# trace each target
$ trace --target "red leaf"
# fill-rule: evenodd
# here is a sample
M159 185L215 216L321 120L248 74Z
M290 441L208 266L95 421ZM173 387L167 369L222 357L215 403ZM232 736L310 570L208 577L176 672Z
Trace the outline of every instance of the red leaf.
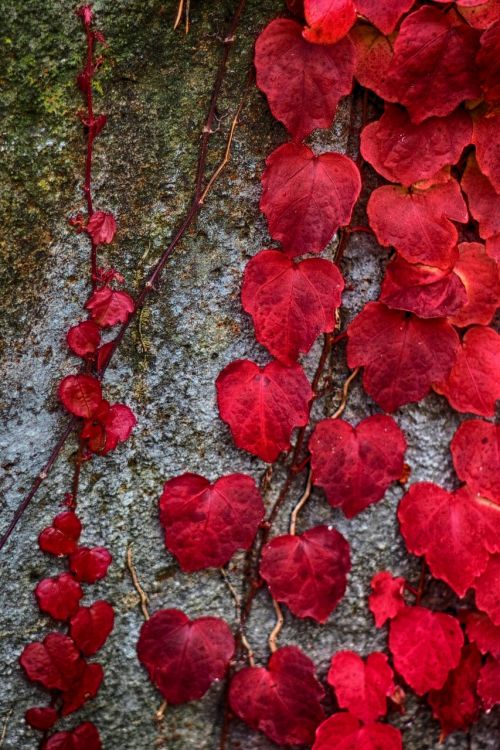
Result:
M83 374L84 375L67 376L59 383L58 394L59 399L67 410L76 416L81 417L90 418L102 401L102 394L100 382L92 376Z
M94 583L106 576L108 568L112 561L112 557L108 550L102 547L96 547L92 548L84 547L80 547L69 557L69 565L72 572L74 573L78 580L87 583Z
M151 680L169 704L177 704L199 699L205 694L212 683L224 676L235 649L233 636L227 624L219 618L207 617L191 620L180 610L171 609L157 612L142 626L137 646L138 659L147 670Z
M414 0L355 0L356 10L372 23L384 34L390 34L395 28L399 20L414 4Z
M382 571L373 576L371 583L372 592L369 596L369 608L374 617L376 627L380 627L384 625L386 621L394 618L406 606L403 594L405 586L405 579L401 577L393 577L392 574L386 571Z
M61 715L66 716L77 710L89 700L94 698L100 688L104 675L103 667L99 664L94 663L90 664L86 664L85 669L78 681L68 690L63 693L62 698L63 703Z
M431 383L447 375L454 361L459 344L458 336L451 326L443 320L421 320L407 313L390 310L383 304L372 302L367 305L348 327L347 359L349 368L364 366L363 385L368 394L386 411L393 411L404 404L424 398L430 390Z
M94 725L90 722L85 722L70 732L58 732L50 737L42 746L40 750L102 750L102 746L98 731Z
M480 49L476 58L484 99L488 102L496 103L500 101L500 60L499 56L500 42L500 18L485 30L481 36L480 43Z
M228 365L219 375L216 382L220 416L229 426L237 446L254 454L269 463L274 462L281 452L290 448L290 437L294 428L303 426L307 423L309 414L309 403L313 395L311 388L302 368L297 364L286 367L275 361L261 367L248 360L238 360Z
M475 146L477 163L481 171L489 180L498 194L500 191L500 141L499 137L500 127L500 108L490 109L485 111L481 109L474 111L473 116L473 136L472 141Z
M98 211L93 213L86 226L86 230L91 237L94 244L109 244L113 241L116 231L116 222L114 216L110 213Z
M500 703L500 659L494 659L489 657L481 670L477 688L480 696L482 700L484 709L488 712Z
M264 547L260 565L260 573L266 582L274 599L285 603L297 617L310 617L323 624L343 597L345 592L350 564L349 544L337 530L324 526L316 526L299 535L283 535L274 538Z
M346 709L358 719L369 724L387 713L387 699L394 691L393 674L386 655L379 652L375 652L368 655L365 661L357 654L351 651L340 651L333 656L327 678L328 684L334 688L338 704L342 708Z
M357 24L350 33L350 38L354 45L356 53L356 66L354 75L361 85L372 90L379 96L387 101L395 101L391 90L387 85L386 80L393 54L394 35L389 38L379 33L374 27L367 25Z
M295 263L278 250L262 250L248 264L245 270L242 289L242 302L244 310L252 316L258 341L269 350L271 354L286 364L291 364L300 354L308 351L320 333L333 331L335 326L335 311L340 305L344 281L337 267L329 261L317 258L305 260Z
M313 43L330 45L337 42L345 36L356 21L356 14L353 0L304 0L305 18L309 28L304 29L302 33L304 38Z
M251 667L240 670L233 678L230 685L229 698L230 705L235 714L253 729L261 731L274 742L281 745L300 745L313 743L315 728L324 718L324 712L320 702L324 697L324 691L316 677L314 664L299 648L292 646L277 649L270 657L267 668L259 667Z
M397 101L408 108L413 122L419 123L431 116L443 116L449 114L463 101L480 97L475 60L478 44L477 33L462 22L456 14L443 12L435 8L426 6L409 15L403 22L394 46L394 54L390 68L388 82Z
M433 690L429 693L428 700L433 710L433 716L440 722L441 730L440 740L441 742L451 733L455 731L465 731L478 719L480 707L476 689L481 663L481 655L475 646L468 645L463 647L460 661L457 667L450 672L444 686L439 690Z
M38 682L48 690L57 690L66 691L77 680L84 670L85 662L71 638L60 633L49 633L42 642L31 643L26 646L20 656L19 660L29 680Z
M331 716L321 724L316 733L316 739L313 746L313 750L368 750L402 750L402 742L400 730L387 724L373 723L364 726L351 714L347 712L339 712Z
M47 731L55 724L58 719L58 713L53 707L47 706L42 707L35 707L28 709L25 713L25 720L33 728L43 731Z
M347 517L351 518L371 504L381 500L390 484L402 475L406 442L403 434L391 416L377 415L365 419L355 427L340 419L328 419L320 421L316 426L309 442L313 484L324 488L328 501L333 507L340 506Z
M51 526L43 529L39 536L38 541L41 550L47 553L62 556L70 554L77 549L77 544L81 531L81 522L74 511L63 511L54 518Z
M461 280L466 290L468 301L463 307L450 318L450 322L456 326L465 327L475 323L487 325L491 322L500 303L500 277L496 261L487 254L483 244L475 242L462 243L458 246L459 252L459 258L454 268L454 272Z
M272 113L276 119L283 123L293 138L299 141L317 128L330 128L340 99L351 92L355 61L354 47L347 37L334 45L312 45L302 37L302 24L292 20L279 18L272 21L258 37L255 48L255 61L257 85L266 96Z
M87 446L93 452L104 455L116 448L119 443L126 441L137 423L135 416L129 407L123 404L115 404L110 406L108 402L103 400L91 419L85 421L81 433L81 437L87 440Z
M465 7L465 3L460 3L458 7L459 12L466 20L470 26L480 29L486 29L494 22L500 18L500 0L488 0L478 7Z
M114 622L114 611L111 605L107 601L98 600L89 607L80 607L71 618L69 634L83 654L87 656L93 655L102 648L113 628Z
M418 695L422 695L432 689L442 688L449 674L459 663L463 641L463 635L457 620L450 615L434 612L422 607L406 607L391 621L389 635L389 648L392 654L394 666L408 684Z
M80 323L70 328L67 334L67 342L70 349L78 356L82 357L93 356L97 350L100 342L100 331L98 325L90 320L80 322Z
M126 322L135 308L134 301L127 292L111 289L108 285L94 291L90 298L85 305L85 308L89 310L93 319L99 326L104 327L113 326L117 324Z
M421 264L410 264L397 253L387 266L379 300L391 308L406 310L422 318L444 317L456 313L467 304L467 293L464 285L454 271Z
M63 573L53 578L46 578L40 581L35 589L35 593L40 610L48 614L56 620L67 620L75 612L79 605L79 601L83 596L83 592L79 583L69 573Z
M220 567L226 564L238 549L248 549L252 543L265 512L260 493L253 479L243 474L234 474L220 478L213 484L198 474L187 473L166 482L159 504L160 520L165 532L165 546L178 559L183 571L190 572L210 567Z
M398 511L401 532L410 552L416 555L424 555L433 576L443 580L460 596L464 595L475 579L486 567L490 552L500 551L500 509L470 494L465 487L450 493L437 485L427 482L413 484L401 501Z
M370 225L374 231L380 244L384 246L393 246L409 263L421 263L446 269L452 265L457 256L456 245L459 233L451 220L459 222L467 222L468 218L467 208L458 184L455 179L450 178L446 183L434 185L425 190L413 188L411 191L402 187L389 185L378 188L372 192L367 205L367 209Z
M413 183L431 178L444 167L456 163L465 147L471 142L472 126L470 115L463 110L458 109L446 117L441 118L433 117L418 125L414 124L405 110L397 106L388 104L380 120L371 123L362 130L360 147L363 157L383 176L390 181L409 186Z
M455 362L446 379L433 384L434 390L446 397L453 408L461 412L469 412L483 416L493 416L495 411L495 401L500 398L500 335L490 328L477 326L467 330L464 336Z
M339 227L348 225L353 209L360 193L361 181L358 168L350 158L330 151L317 156L304 144L286 143L271 153L266 162L266 168L262 177L263 192L260 207L267 219L272 238L282 243L285 251L292 255L299 255L310 252L319 253L326 247Z
M482 654L491 653L495 658L500 658L500 626L494 625L486 614L481 612L468 612L465 618L467 636L470 641L476 644Z
M478 419L464 421L457 430L452 440L450 447L456 473L461 480L465 482L472 493L480 495L500 504L500 426Z
M112 352L116 342L113 340L99 347L97 351L97 369L99 373L108 365Z
M482 174L473 155L471 155L468 160L466 168L462 178L461 185L467 195L470 212L479 225L480 238L489 239L500 233L500 194L496 193L493 186L487 177Z
M487 614L494 625L500 626L500 554L493 554L489 559L486 567L474 582L473 587L475 591L476 606ZM495 550L500 551L500 539Z

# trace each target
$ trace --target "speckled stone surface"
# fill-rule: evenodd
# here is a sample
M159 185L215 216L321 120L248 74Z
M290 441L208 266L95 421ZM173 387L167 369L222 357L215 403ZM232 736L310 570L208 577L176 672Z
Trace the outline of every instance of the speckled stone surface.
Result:
M88 718L98 724L106 750L216 750L219 746L222 686L216 684L200 703L168 709L160 731L152 718L161 701L136 660L135 645L142 618L124 561L127 545L132 542L137 569L154 611L164 607L182 607L191 617L213 613L234 622L233 604L217 570L185 576L165 550L155 508L164 480L188 470L213 478L232 471L246 471L259 480L264 468L262 462L236 449L215 410L214 381L221 368L236 357L250 357L263 364L269 357L253 338L251 324L239 307L239 286L243 265L269 240L259 208L259 179L266 154L286 139L283 129L271 118L262 95L252 89L237 132L231 164L215 188L200 217L169 263L161 287L148 303L142 319L142 341L137 322L131 328L105 380L109 399L129 402L140 422L130 441L108 457L94 460L83 472L79 510L85 527L82 542L109 546L115 561L106 580L88 590L88 600L107 597L117 609L116 629L99 656L106 668L105 683L96 700L65 723L70 726ZM81 103L72 83L82 55L83 39L70 1L8 0L2 11L1 106L3 111L0 209L2 230L0 236L2 301L1 454L2 529L48 455L65 421L55 399L56 382L78 366L64 345L65 330L77 320L87 293L88 242L69 231L67 218L82 208L81 184L84 150L75 112ZM109 42L95 106L111 116L95 151L95 205L115 212L120 223L117 239L105 254L108 262L120 268L133 290L167 243L187 207L196 166L196 151L226 24L236 1L192 1L190 35L171 30L177 4L174 0L96 0L95 9ZM6 750L35 750L39 738L22 721L26 707L43 703L45 695L24 681L16 660L25 643L43 637L53 625L34 607L33 586L42 576L55 574L64 565L40 553L35 538L59 507L70 480L74 443L70 442L0 557L2 602L0 676L0 719L5 727L0 746ZM279 643L299 645L314 659L323 677L333 651L349 647L364 653L384 647L385 631L376 631L366 605L369 580L377 570L387 568L416 581L420 564L406 554L397 531L395 511L403 489L394 486L384 501L348 522L315 493L300 518L299 529L321 522L334 523L351 542L353 566L346 597L324 627L287 615ZM435 394L419 404L404 407L395 416L407 436L411 480L437 480L450 489L455 483L447 445L459 420ZM219 108L221 132L214 135L210 163L215 165L224 146L224 127L239 101L255 38L265 23L282 10L279 0L248 0ZM342 266L347 285L342 315L344 324L377 294L386 256L363 234L349 243ZM437 749L439 729L425 704L410 697L407 714L393 721L403 729L406 750ZM473 728L468 737L455 733L441 746L447 750L493 750L500 747L500 714L492 713ZM260 662L265 662L274 613L264 592L258 596L247 634ZM343 102L333 129L313 137L318 148L346 151L352 103ZM227 750L271 750L271 744L235 720ZM354 423L378 410L355 383L345 416ZM275 529L285 530L292 501L301 495L303 478L293 489ZM331 365L337 384L346 376L344 351L340 345ZM314 406L316 418L332 413L338 393ZM272 503L284 474L277 468L266 502ZM305 367L311 375L319 354L319 343L306 358ZM243 560L235 558L230 577L238 585Z

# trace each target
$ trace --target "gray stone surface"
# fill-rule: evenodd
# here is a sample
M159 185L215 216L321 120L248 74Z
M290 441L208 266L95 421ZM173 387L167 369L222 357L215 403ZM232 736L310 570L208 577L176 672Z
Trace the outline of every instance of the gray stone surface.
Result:
M137 324L133 325L105 381L109 398L129 402L140 420L132 440L105 459L96 458L83 472L79 510L85 525L82 541L109 546L115 559L107 580L88 590L88 600L106 596L118 610L115 631L101 654L107 680L96 699L66 724L90 718L99 726L106 750L145 750L151 748L214 750L218 747L222 685L215 685L201 702L168 710L160 732L152 717L161 700L135 659L135 644L142 619L124 561L127 544L132 542L138 573L151 598L151 610L179 606L191 616L217 614L233 622L233 605L217 571L184 576L164 549L156 508L163 481L183 471L195 471L212 478L231 471L245 471L260 479L263 463L235 449L225 426L217 419L213 383L220 369L237 356L267 362L267 354L253 339L251 325L240 309L238 293L242 269L250 256L269 241L259 208L259 179L265 156L286 137L282 129L271 117L260 94L253 89L236 136L232 162L214 190L198 222L169 263L161 289L149 302L142 322L147 351L143 350ZM64 346L65 330L77 320L86 294L87 242L68 231L67 217L81 208L82 140L74 112L81 105L72 83L81 58L83 39L69 1L8 0L2 12L1 102L3 108L1 274L2 293L1 454L2 528L46 458L65 421L55 399L56 382L78 366ZM117 212L119 235L105 256L124 273L133 289L166 243L186 208L194 175L199 134L220 49L219 41L235 1L192 2L192 27L188 37L171 29L177 3L173 0L98 0L94 5L109 42L97 106L110 114L109 124L95 149L95 205ZM16 661L25 643L42 637L54 625L35 608L32 590L39 578L64 566L39 552L35 537L56 512L68 488L74 444L69 444L0 558L2 592L0 714L6 725L3 749L28 750L37 746L37 735L25 726L22 716L27 707L44 701L44 694L24 681ZM384 646L385 632L375 630L365 602L371 575L381 568L418 579L418 562L406 555L397 532L394 513L403 490L395 486L384 501L349 522L331 510L316 493L299 520L301 529L318 522L334 523L352 543L353 568L346 597L324 627L287 616L279 643L300 645L315 661L324 676L333 650L350 647L364 653ZM405 407L395 416L408 437L412 480L436 480L451 488L455 482L447 447L458 420L439 397L433 395L420 404ZM344 324L377 292L385 258L363 234L350 243L342 267L348 284L343 311ZM278 0L249 0L219 109L223 127L237 104L256 33L282 9ZM404 730L406 750L437 749L438 728L424 704L410 697L407 714L393 721ZM492 713L471 730L470 736L453 735L443 744L445 750L491 750L500 746L499 713ZM265 593L260 594L247 633L260 662L267 658L266 640L275 618ZM345 102L333 129L314 139L317 146L345 151L351 104ZM272 744L235 721L230 748L271 750ZM354 422L378 410L356 383L345 416ZM338 383L346 374L342 346L331 364ZM302 493L298 483L276 527L285 530L292 501ZM213 138L213 163L224 145L222 132ZM231 569L232 580L238 584L242 560L236 557ZM313 372L320 344L307 356L306 369ZM279 489L282 471L276 471L267 503ZM316 405L316 416L327 414L333 403Z

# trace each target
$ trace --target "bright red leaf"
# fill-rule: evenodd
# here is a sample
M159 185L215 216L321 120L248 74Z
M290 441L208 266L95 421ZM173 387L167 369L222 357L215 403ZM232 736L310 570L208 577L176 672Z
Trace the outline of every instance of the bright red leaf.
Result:
M480 710L480 705L476 689L478 679L481 666L481 654L474 645L468 645L463 647L460 661L457 667L450 672L446 681L441 689L429 691L428 701L433 711L433 716L440 722L441 730L440 740L442 741L451 733L457 731L465 731L477 720Z
M58 396L63 405L68 411L76 416L81 417L90 418L102 401L102 392L100 382L95 378L89 375L84 374L67 376L60 382L58 390Z
M357 24L352 30L350 36L356 51L356 66L354 75L361 85L372 90L379 96L387 101L395 101L386 81L393 54L393 44L395 35L388 37L380 33L371 25Z
M262 250L248 264L245 270L242 289L242 302L244 310L251 315L254 323L257 340L269 350L271 354L286 364L294 362L300 354L308 351L320 333L333 331L335 326L335 311L340 305L344 281L337 267L330 261L318 258L308 259L295 263L278 250Z
M91 237L94 244L109 244L113 241L116 231L116 222L114 216L110 213L100 211L96 211L90 218L85 229Z
M462 243L458 246L459 252L459 258L454 268L454 272L461 280L467 292L467 303L457 312L450 316L450 322L457 326L464 327L474 324L488 325L493 318L500 303L500 277L497 262L487 254L483 244L475 242Z
M90 320L85 320L70 328L67 334L67 342L69 347L77 356L84 357L93 356L99 347L101 334L99 328L95 322Z
M479 75L484 98L487 102L494 103L500 102L500 58L499 54L500 44L500 18L485 30L481 36L480 43L480 49L477 55L476 61L479 69Z
M207 691L214 681L222 679L233 655L235 646L231 630L223 620L213 617L203 617L192 621L181 611L174 609L158 611L142 626L137 646L138 659L147 670L151 680L169 704L177 704L200 699Z
M361 750L402 750L402 740L400 731L391 725L374 722L367 725L361 725L357 718L348 712L339 712L331 716L321 724L316 733L316 738L312 750Z
M275 537L263 549L260 566L260 573L266 582L274 599L285 603L297 617L310 617L323 624L343 597L345 592L350 564L349 544L337 530L324 526L316 526L299 535L284 535Z
M309 414L309 403L313 395L311 388L302 368L297 364L286 367L275 361L261 367L248 360L239 360L230 364L219 374L216 383L220 416L229 425L235 442L237 446L254 454L269 463L274 462L280 453L290 447L290 437L294 428L303 426L307 423Z
M333 656L327 678L328 683L334 688L338 704L342 708L347 710L358 719L366 723L372 722L386 714L387 710L387 697L394 693L393 673L385 654L378 652L370 653L364 661L357 653L350 651L340 651Z
M493 624L488 616L482 612L467 612L465 618L466 630L469 641L475 643L482 654L491 653L495 658L500 658L500 627Z
M210 567L220 567L226 564L238 549L248 549L254 539L265 512L260 493L253 479L243 474L232 474L219 479L213 484L198 474L187 473L166 482L159 502L160 520L165 532L165 546L179 560L182 570L190 572Z
M85 308L89 310L92 318L96 322L98 326L107 327L126 322L135 308L134 301L127 292L115 290L108 286L104 286L95 290L85 305Z
M472 141L475 146L477 163L481 171L489 180L498 194L500 190L500 107L487 110L480 109L473 111L473 136Z
M316 677L314 663L298 648L293 646L281 647L271 655L267 668L259 667L251 667L240 670L233 678L230 685L229 698L230 705L235 714L252 728L261 731L274 742L281 745L302 745L312 743L316 728L325 717L321 702L324 697L324 690Z
M48 614L56 620L67 620L78 608L80 599L83 597L83 592L79 583L69 573L63 573L55 577L42 579L35 588L35 594L40 610Z
M52 525L43 529L38 538L38 542L41 550L45 552L59 556L69 555L77 549L77 543L81 533L81 522L74 511L64 511L53 518Z
M471 494L464 487L451 493L430 482L420 482L412 485L401 501L398 511L398 516L401 532L410 552L416 555L424 555L433 576L442 579L460 596L464 596L476 577L484 571L491 552L500 551L500 507L496 507Z
M405 587L405 579L402 577L393 577L391 573L387 571L382 571L373 576L370 584L372 592L369 596L369 608L374 617L376 627L382 627L386 621L394 618L406 605L403 594Z
M88 607L80 607L71 618L69 634L80 650L86 657L94 654L102 648L113 628L114 622L114 611L112 606L106 601L98 600Z
M328 419L320 421L316 426L309 442L313 484L324 489L328 501L333 507L340 506L347 517L351 518L369 505L382 499L388 487L402 475L406 442L403 434L391 416L379 415L365 418L355 427L340 419Z
M348 327L347 359L350 368L364 366L363 382L365 390L385 411L392 411L409 402L418 401L426 396L433 382L447 375L454 361L460 343L455 331L446 321L438 319L422 320L408 313L391 310L381 303L372 302L367 305Z
M72 572L74 573L78 580L87 583L94 583L106 576L108 568L112 561L112 557L108 550L103 547L98 547L90 548L81 546L69 557L69 565Z
M355 0L356 10L372 23L384 34L390 34L395 28L399 20L412 6L415 0Z
M486 567L474 582L476 606L482 611L486 613L494 625L500 626L500 554L493 554L489 559ZM500 540L497 540L496 550L500 552Z
M53 707L47 706L35 707L28 709L25 713L25 720L33 728L43 731L47 731L55 724L58 719L58 713Z
M304 29L302 33L304 38L312 43L329 45L337 42L345 36L356 21L356 14L353 0L304 0L304 7L305 17L308 27Z
M257 85L267 97L272 114L283 123L293 138L300 141L317 128L330 128L340 99L351 92L355 61L355 50L350 40L346 37L334 45L314 45L302 37L302 24L292 20L279 18L272 21L258 37L255 47L255 61Z
M486 176L481 172L473 155L471 155L468 160L466 168L462 178L461 185L467 195L470 212L479 225L479 233L481 238L488 239L500 234L500 196Z
M137 423L135 416L129 407L119 403L110 405L108 401L103 400L90 419L85 420L80 436L87 441L87 447L93 452L104 455L116 448L118 444L127 440Z
M433 612L420 606L405 608L391 621L389 635L389 646L393 659L394 667L417 694L422 695L432 689L439 689L443 687L450 671L456 667L460 660L463 638L462 632L456 619L447 614Z
M42 745L41 750L102 750L102 745L98 731L94 725L90 722L86 722L81 724L76 728L69 732L58 732L54 734Z
M456 473L461 480L465 482L472 493L480 495L500 504L500 426L478 419L464 421L457 430L452 440L450 448Z
M81 656L80 652L71 638L60 633L49 633L42 642L31 643L26 646L20 656L19 660L29 680L40 683L47 690L68 690L84 671L85 667L85 662Z
M263 190L260 207L267 219L272 238L281 242L285 251L292 255L320 252L326 247L339 227L347 225L351 219L353 208L360 194L361 182L359 171L354 162L343 154L328 152L316 156L311 149L302 144L286 143L271 153L266 162L266 168L262 177Z
M496 659L489 657L481 670L477 688L485 710L489 711L500 703L500 659Z
M67 716L80 708L89 700L94 698L99 690L104 676L104 671L100 664L93 663L91 664L86 664L85 669L76 683L63 693L62 698L62 716Z

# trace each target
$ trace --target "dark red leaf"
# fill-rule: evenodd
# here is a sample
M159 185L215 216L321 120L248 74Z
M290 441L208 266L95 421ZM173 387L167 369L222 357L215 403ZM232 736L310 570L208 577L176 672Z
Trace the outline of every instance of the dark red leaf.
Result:
M500 426L478 419L464 421L455 433L450 446L454 467L459 478L466 483L471 492L486 497L500 505Z
M373 576L371 583L372 592L369 596L369 608L374 617L376 627L380 627L384 625L386 621L394 618L406 606L403 594L405 586L405 579L401 577L393 577L392 574L386 571L382 571Z
M441 730L440 740L442 741L451 733L457 731L465 731L479 718L480 705L476 689L481 663L481 654L474 645L463 646L460 662L457 667L450 672L444 686L439 690L431 690L427 699L433 710L433 716L440 722Z
M219 375L216 382L220 416L229 425L235 442L237 446L258 456L265 461L271 463L275 461L281 451L286 450L290 447L290 437L294 428L303 426L307 423L309 414L309 403L313 395L311 388L302 368L297 364L287 367L274 360L263 368L248 360L238 360L228 365Z
M259 667L251 667L240 670L233 678L230 685L229 698L230 705L235 714L252 728L262 732L274 742L281 745L300 745L313 743L315 729L325 717L321 702L324 697L324 691L316 677L314 663L298 648L293 646L281 647L271 655L267 668Z
M475 145L477 162L481 171L489 180L498 194L500 190L500 107L487 110L480 108L473 112L473 137L472 141Z
M184 571L190 572L210 567L220 567L226 564L238 549L248 549L252 543L265 512L260 493L253 479L243 474L233 474L220 478L213 485L201 475L186 473L165 483L159 505L160 511L160 520L165 532L165 546L175 555Z
M356 66L354 75L361 85L372 90L379 96L387 101L395 101L391 90L387 85L386 80L393 54L394 35L387 37L379 32L372 26L357 23L349 35L354 45L356 53Z
M214 681L222 679L233 655L235 646L231 630L223 620L213 617L204 617L191 621L182 611L171 609L157 612L142 626L137 646L138 659L147 670L151 680L169 704L177 704L200 699Z
M491 653L495 658L500 658L500 626L494 625L486 614L481 612L468 612L465 617L467 637L471 642L475 643L482 654Z
M447 322L439 319L422 320L407 313L391 310L381 303L370 302L348 327L347 359L350 368L364 366L363 385L368 394L386 411L393 411L404 404L424 398L429 391L432 383L445 376L453 365L459 345L459 340L455 331Z
M484 98L488 102L496 103L500 102L500 19L499 19L485 30L481 36L480 43L480 48L476 59L479 70L479 75Z
M263 549L260 566L260 572L267 584L274 599L285 603L296 616L304 618L309 616L319 622L324 623L343 597L345 592L350 564L349 544L337 530L324 526L316 526L299 535L284 535L273 538Z
M110 213L100 211L96 211L91 217L88 222L86 229L88 233L91 237L94 244L109 244L113 241L116 231L116 222L114 216Z
M395 28L399 20L412 6L415 0L355 0L356 10L371 22L384 34L390 34Z
M67 342L70 349L78 356L85 357L94 355L99 345L101 336L99 328L94 321L89 320L80 322L80 323L70 328L67 334Z
M48 614L56 620L67 620L78 608L80 599L83 597L83 592L79 583L69 573L63 573L55 577L42 579L35 588L35 593L40 610Z
M63 693L62 698L62 716L66 716L80 708L89 700L94 698L99 690L104 676L103 667L99 664L94 663L90 664L86 664L84 671L75 684L68 690Z
M115 340L106 343L99 347L97 351L97 369L100 373L108 365L113 349L115 345Z
M104 327L113 326L117 324L126 322L135 308L134 301L127 292L114 290L108 286L104 286L94 291L90 298L85 305L85 308L89 310L93 319L99 326Z
M395 687L393 681L393 671L389 665L387 656L379 652L370 653L364 661L357 653L351 651L340 651L333 656L327 678L328 683L334 688L338 704L342 708L346 709L358 719L369 724L387 713L387 697L393 694Z
M481 670L477 688L485 710L489 711L500 703L500 659L496 659L489 657Z
M436 613L419 606L405 608L391 621L389 635L389 648L393 657L394 667L417 694L422 695L432 689L439 689L443 687L450 671L459 664L464 639L458 621L448 614Z
M347 225L351 219L353 208L360 194L361 182L359 171L354 162L343 154L328 152L316 156L311 149L302 144L286 143L271 153L266 162L266 168L262 177L263 192L260 207L267 219L272 238L281 242L285 251L292 255L299 255L310 252L320 253L328 244L339 227Z
M458 246L459 252L459 258L454 268L454 272L461 280L467 292L467 303L450 317L450 322L457 326L464 327L474 324L481 324L488 325L493 318L500 303L500 276L496 261L487 254L483 244L475 242L462 243Z
M102 750L102 745L98 731L94 725L90 722L86 722L69 732L59 732L53 735L42 745L41 750Z
M81 417L90 418L102 401L102 394L100 382L95 378L89 375L81 374L83 375L67 376L60 382L58 390L58 397L66 409L76 416Z
M331 716L321 724L316 733L316 739L313 746L313 750L402 750L402 742L400 730L387 724L377 723L371 723L367 725L363 725L351 714L347 712L339 712Z
M493 554L489 559L486 567L474 582L475 595L476 605L481 611L486 612L492 623L497 626L500 626L500 554ZM497 552L500 551L500 540L497 538ZM498 512L500 515L500 508Z
M60 633L49 633L42 642L31 643L26 646L20 656L20 663L29 679L40 684L49 690L68 690L84 671L86 664L72 639Z
M335 326L335 311L340 305L344 281L337 267L330 261L318 258L308 259L295 263L278 250L262 250L248 264L245 270L242 289L242 307L252 316L258 341L268 349L273 355L286 364L294 362L300 354L308 351L320 333L333 331Z
M467 165L461 183L462 188L467 195L470 212L479 225L479 233L481 238L488 239L500 234L500 197L489 180L479 169L475 159L472 154L468 160Z
M33 728L43 731L49 730L56 722L58 718L58 713L52 706L45 706L43 707L35 707L28 709L25 713L25 720Z
M102 648L113 628L114 622L114 611L111 605L107 601L98 600L89 607L80 607L71 618L69 634L83 654L86 656L92 655Z
M87 583L94 583L106 576L108 568L112 561L112 557L108 550L102 547L96 547L92 548L84 547L80 547L69 557L69 565L72 572L74 573L78 580Z
M355 61L355 50L348 37L333 45L313 45L302 37L302 24L292 20L279 18L272 21L258 37L255 48L255 61L257 85L267 97L272 114L283 123L293 138L299 141L317 128L330 128L340 99L351 92Z
M305 17L308 27L302 33L304 38L313 43L330 45L337 42L345 36L356 21L356 14L353 0L304 0Z
M459 3L458 8L459 12L473 28L481 29L485 29L500 18L500 0L488 0L477 7L466 7L464 3Z
M69 555L77 549L77 543L81 533L81 522L74 511L63 511L54 518L51 526L43 529L39 536L38 541L41 551L59 556Z

